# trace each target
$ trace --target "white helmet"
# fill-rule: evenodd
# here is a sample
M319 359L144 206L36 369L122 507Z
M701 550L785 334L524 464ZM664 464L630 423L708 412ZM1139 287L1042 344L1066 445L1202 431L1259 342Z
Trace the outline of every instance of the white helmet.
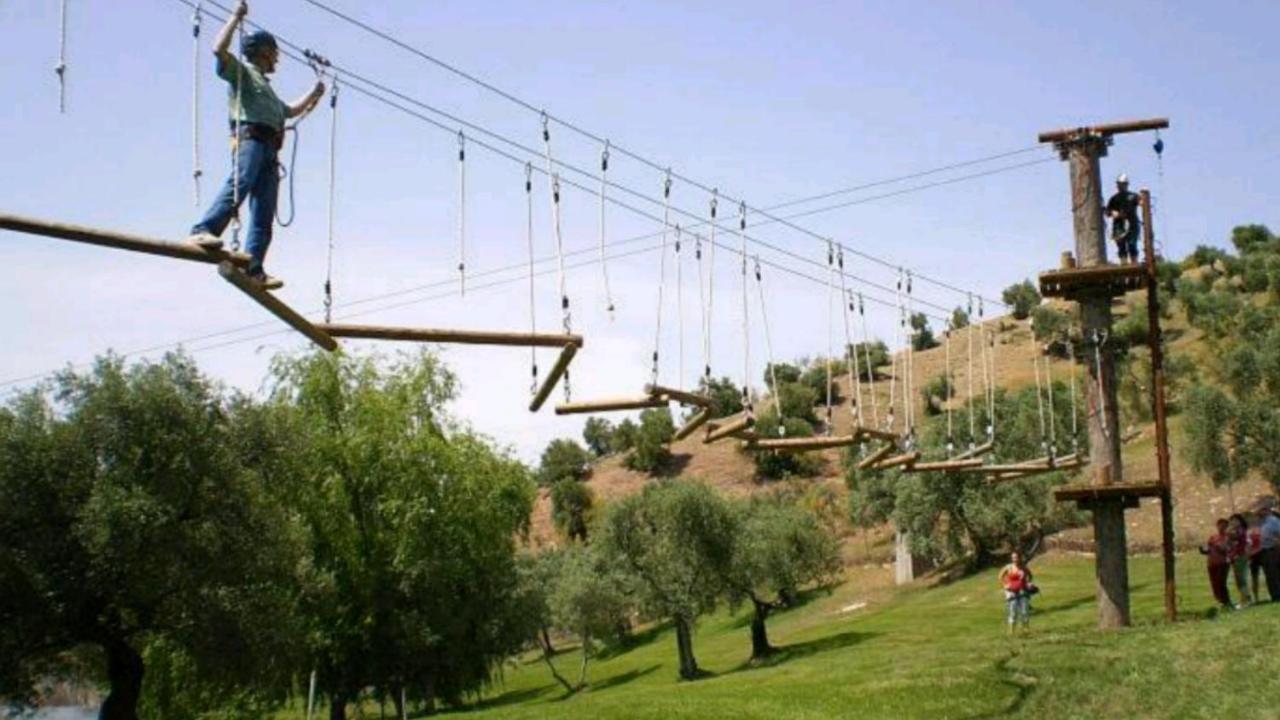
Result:
M1116 179L1117 185L1127 185L1129 181L1127 174L1121 173Z

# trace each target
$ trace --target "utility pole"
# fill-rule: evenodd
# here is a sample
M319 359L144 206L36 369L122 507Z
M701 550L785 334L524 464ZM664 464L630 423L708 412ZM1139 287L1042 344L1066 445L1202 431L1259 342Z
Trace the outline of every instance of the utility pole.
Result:
M1117 294L1115 285L1104 281L1092 287L1077 288L1073 295L1080 307L1087 373L1086 392L1090 457L1094 487L1103 488L1124 483L1114 356L1107 342L1112 328L1111 298ZM1107 266L1100 166L1114 135L1168 127L1166 118L1044 132L1039 135L1040 142L1052 142L1069 168L1076 257L1080 270ZM1124 509L1137 506L1137 498L1121 494L1098 494L1079 504L1092 511L1095 537L1097 592L1099 607L1099 627L1105 629L1129 626L1130 613Z

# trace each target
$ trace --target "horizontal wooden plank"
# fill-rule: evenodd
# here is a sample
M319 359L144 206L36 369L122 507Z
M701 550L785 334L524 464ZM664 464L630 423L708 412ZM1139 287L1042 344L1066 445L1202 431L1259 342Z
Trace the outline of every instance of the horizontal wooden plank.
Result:
M674 433L674 440L683 440L689 436L710 419L711 413L710 409L704 408L691 417Z
M859 438L855 435L842 435L844 436L818 437L770 438L757 440L753 444L753 449L770 450L781 452L802 452L844 447L857 444Z
M257 283L229 262L224 262L219 265L219 274L231 284L283 321L324 349L330 351L338 349L336 341Z
M712 405L712 400L708 396L654 384L647 384L644 391L653 396L664 396L681 404L707 408Z
M581 414L599 412L608 412L644 409L666 408L669 404L667 400L646 395L637 397L621 398L613 398L565 403L556 406L555 411L556 415Z
M560 348L571 345L579 347L583 346L583 338L577 335L521 333L425 328L411 328L354 324L332 323L317 326L333 337L360 339L451 344L462 344L529 347L555 347Z
M58 239L208 264L219 264L228 260L239 267L246 267L250 258L246 254L206 250L194 244L183 242L174 242L79 225L59 223L0 212L0 229Z

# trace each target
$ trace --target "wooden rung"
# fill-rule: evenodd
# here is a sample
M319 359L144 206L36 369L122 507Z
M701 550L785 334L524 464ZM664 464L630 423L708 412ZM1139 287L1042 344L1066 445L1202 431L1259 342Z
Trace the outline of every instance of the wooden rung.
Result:
M1051 462L1048 457L1040 458L1035 460L1017 463L976 467L966 471L991 475L995 475L1025 471L1050 471L1062 469L1072 469L1080 466L1084 463L1078 459L1076 455L1072 454L1058 458Z
M250 297L263 307L325 350L333 351L338 348L335 340L254 281L228 261L219 264L219 274L227 281Z
M894 444L886 444L870 455L860 461L856 468L860 470L865 470L869 469L890 455L896 447Z
M644 391L655 398L664 396L681 404L707 408L712 406L712 400L707 396L654 384L647 384Z
M802 452L844 447L856 444L858 440L857 435L845 435L843 436L820 437L770 438L757 440L753 444L753 449L770 450L781 452Z
M894 443L899 439L899 435L891 431L878 430L873 428L860 426L856 428L856 434L862 438L870 438L887 442Z
M753 427L755 423L754 419L749 416L744 416L741 418L732 422L714 427L709 427L703 442L706 443L711 443L724 438L738 434Z
M640 409L663 408L668 407L668 400L646 396L627 398L614 398L599 400L563 403L556 406L555 413L559 415L622 411Z
M58 223L0 212L0 229L89 244L185 260L213 264L219 264L228 261L240 267L247 267L250 258L245 254L206 250L190 243L166 241L72 224Z
M529 408L530 412L537 412L545 402L556 385L567 372L570 364L579 349L578 345L569 344L564 346L556 362L540 387L530 402Z
M334 337L432 343L509 346L518 347L565 347L571 345L581 348L584 339L577 335L567 335L472 331L425 328L409 328L347 324L325 324L317 327Z
M973 458L977 458L988 453L994 448L994 444L991 440L981 445L976 446L957 455L954 459L959 460L963 460Z
M906 470L909 472L947 472L969 468L979 467L983 464L983 460L979 458L973 458L969 459L956 459L944 461L916 463Z
M874 470L883 470L903 466L909 466L915 463L921 457L921 453L917 451L913 451L889 458L885 459L873 466Z
M674 440L682 440L689 436L710 419L711 413L710 409L704 408L691 417L683 426L678 429L674 435Z

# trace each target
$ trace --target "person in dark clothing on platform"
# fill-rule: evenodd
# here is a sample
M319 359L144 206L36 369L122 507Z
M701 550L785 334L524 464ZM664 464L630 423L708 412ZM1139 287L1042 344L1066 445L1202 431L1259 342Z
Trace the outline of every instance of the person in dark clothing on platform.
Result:
M1120 174L1116 181L1117 190L1109 199L1105 211L1112 224L1112 239L1116 243L1121 264L1129 264L1138 262L1138 239L1140 228L1139 211L1140 197L1129 190L1127 174Z

